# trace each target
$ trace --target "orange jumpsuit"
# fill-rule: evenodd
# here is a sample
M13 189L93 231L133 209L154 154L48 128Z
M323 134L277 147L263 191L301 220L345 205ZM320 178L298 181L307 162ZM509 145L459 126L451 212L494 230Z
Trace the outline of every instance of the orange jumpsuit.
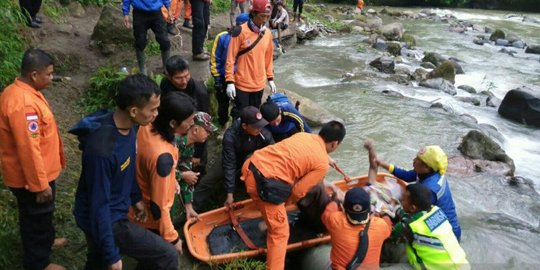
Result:
M25 188L31 192L38 192L43 191L49 187L49 182L54 181L65 167L66 163L64 158L63 145L55 119L43 94L22 81L18 79L4 90L0 98L0 151L4 182L6 186L14 188Z
M293 185L290 201L295 201L304 197L309 190L323 180L329 168L328 154L323 140L318 134L298 133L274 145L257 150L244 164L242 168L242 178L245 182L248 193L262 213L264 219L268 228L267 239L267 269L272 270L284 269L287 242L289 237L289 227L284 203L278 205L262 201L257 192L256 183L253 174L248 167L251 162L260 171L265 178L280 179Z
M273 79L273 44L271 31L267 29L261 39L253 49L237 58L238 51L248 47L257 40L259 34L252 31L249 27L249 22L241 25L241 33L236 37L231 37L227 53L227 59L225 67L225 75L227 83L234 83L236 88L245 92L256 92L261 91L265 87L267 80ZM236 71L235 69L236 62Z
M143 202L149 215L145 223L136 222L134 219L134 214L131 208L129 215L130 219L146 228L158 231L161 236L168 242L175 242L179 239L179 235L173 225L170 214L174 199L176 188L176 183L175 170L178 159L178 150L173 144L162 139L160 135L152 131L152 125L141 126L137 134L137 156L136 160L137 182L143 195Z
M182 9L184 5L184 0L171 0L170 3L170 8L175 20L176 20L180 17ZM185 12L184 19L189 20L191 19L191 5L189 1L189 0L185 2ZM162 6L162 13L164 18L168 23L168 12L166 8Z
M345 270L347 266L352 259L358 247L359 241L359 233L364 230L365 225L354 225L349 222L344 212L340 210L335 202L331 202L326 207L321 219L325 226L328 230L331 237L332 248L331 253L332 269L341 270ZM368 249L365 257L358 269L374 270L379 268L380 256L383 243L390 235L392 230L392 225L388 217L382 218L375 216L371 218L368 234Z

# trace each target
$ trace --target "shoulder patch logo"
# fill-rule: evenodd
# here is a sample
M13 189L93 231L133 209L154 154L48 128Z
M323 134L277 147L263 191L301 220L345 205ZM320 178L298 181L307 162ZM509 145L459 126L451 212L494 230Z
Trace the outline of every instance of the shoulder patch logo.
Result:
M424 220L425 223L431 231L433 231L438 228L441 224L445 222L447 219L446 215L443 213L441 209L439 209L436 211Z
M27 125L29 132L31 132L33 134L37 133L39 129L39 125L38 125L37 121L33 120L29 122L28 123L28 127ZM37 118L37 115L36 116Z
M124 171L130 164L130 157L128 157L126 161L121 165L121 171Z

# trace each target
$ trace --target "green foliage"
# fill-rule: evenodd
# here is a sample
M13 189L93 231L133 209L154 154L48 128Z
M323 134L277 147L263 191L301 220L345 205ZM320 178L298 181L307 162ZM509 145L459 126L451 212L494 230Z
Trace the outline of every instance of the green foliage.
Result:
M213 0L212 3L211 9L210 9L212 14L217 14L225 12L230 10L231 8L231 1L229 0Z
M26 27L24 24L24 17L20 11L18 1L12 0L0 1L0 24L2 25L0 28L0 60L0 90L1 90L15 79L19 73L19 69L23 53L25 49L28 38L22 30Z
M118 71L118 68L108 66L100 68L90 79L89 85L78 103L78 107L80 108L80 112L85 115L100 109L107 108L111 109L115 107L114 100L115 95L118 90L120 81L128 75L127 73Z
M64 22L64 15L68 12L67 8L60 5L58 1L50 0L45 0L42 5L43 9L43 13L48 17L55 23L59 24L63 22Z
M222 270L262 270L266 269L266 266L264 262L252 259L239 259L231 262L220 267L219 269Z
M156 55L160 55L161 53L160 46L158 42L154 40L150 40L146 48L146 52L151 56Z

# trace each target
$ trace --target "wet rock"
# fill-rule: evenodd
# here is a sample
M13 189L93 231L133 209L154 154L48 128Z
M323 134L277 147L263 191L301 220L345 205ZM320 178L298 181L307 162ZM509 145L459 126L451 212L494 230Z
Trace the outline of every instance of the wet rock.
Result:
M451 62L454 67L456 74L465 74L465 73L461 65L461 64L458 63L461 62L461 61L455 58L449 58L448 60Z
M472 94L476 94L477 92L475 88L471 86L467 85L461 85L456 88L461 89L467 92Z
M85 16L86 12L84 8L81 3L77 2L73 2L68 5L69 13L70 14L75 17L77 18L81 18Z
M404 85L410 85L410 79L408 75L404 74L394 74L388 78L388 80L393 81L399 84Z
M473 116L469 114L464 113L466 114L461 114L460 117L464 122L466 122L474 124L478 124L478 120Z
M507 46L511 43L508 40L504 39L498 39L495 41L495 45L500 46Z
M456 89L452 83L442 78L436 78L432 79L428 79L420 82L419 85L425 87L433 89L437 89L442 91L451 95L456 95L457 93Z
M456 100L458 100L462 102L469 103L476 106L480 106L481 105L481 101L478 98L474 97L456 97Z
M422 62L430 62L434 65L437 66L447 60L443 56L438 53L430 52L427 52L422 60Z
M419 65L422 67L428 69L435 69L436 67L433 63L429 62L423 62Z
M381 27L383 23L382 19L379 17L375 15L368 15L367 21L366 22L366 26L370 29L377 29Z
M456 82L455 81L456 70L454 67L453 61L444 61L432 71L430 72L429 77L430 78L442 78L446 80L451 82L452 84Z
M465 27L457 26L453 26L449 27L449 29L450 32L460 33L464 33L466 30L466 28Z
M505 39L510 43L516 42L516 41L520 40L517 36L517 35L510 33L508 34L507 35Z
M473 42L474 44L481 45L481 46L485 44L485 43L489 43L489 41L482 38L478 38L478 37L474 39Z
M399 42L388 42L387 45L387 51L392 55L397 56L401 54L401 46Z
M498 39L505 39L506 35L505 32L499 29L496 29L490 36L489 40L492 41L496 41Z
M395 97L399 97L401 98L405 96L399 92L398 91L385 89L385 90L382 91L383 94L387 96Z
M377 50L381 50L382 51L387 50L388 46L388 43L385 41L381 39L376 39L375 43L371 47Z
M401 40L402 36L403 36L404 30L403 24L399 22L394 22L396 23L392 23L382 26L381 28L381 32L384 37L388 40L394 41L398 41Z
M493 33L495 30L492 28L488 26L486 26L485 29L485 33Z
M481 32L485 32L485 27L481 25L474 24L472 27L473 30L476 31Z
M371 62L370 61L370 66L372 66L384 73L393 74L394 72L395 63L393 59L391 57L383 56L378 58L377 58Z
M540 45L530 45L526 47L525 53L537 54L540 54Z
M488 136L481 132L477 130L471 130L463 137L462 141L458 147L458 149L463 155L472 159L476 159L492 161L497 161L502 162L510 166L511 170L508 175L513 175L515 168L514 162L496 142Z
M491 107L492 107L496 108L500 106L501 102L501 100L495 96L488 96L486 99L486 106Z
M299 101L300 103L299 110L306 119L310 126L320 126L325 123L329 121L334 120L344 123L342 119L336 116L323 107L314 102L310 99L307 98L288 90L280 89L280 91L285 93L289 98L293 104Z
M430 108L434 108L441 109L449 113L454 113L454 110L449 106L440 102L434 102L430 107Z
M513 57L517 52L506 48L503 48L497 52L507 54Z
M296 34L297 39L302 40L312 40L319 36L319 31L317 27L313 25L303 24L299 27L297 27Z
M415 37L409 34L403 34L402 39L401 37L401 42L405 43L405 46L408 48L414 48L416 45L416 41Z
M408 76L406 77L410 77L412 76L411 72L410 67L404 64L396 64L394 70L395 74L402 74Z
M515 48L523 49L526 45L523 41L519 40L517 41L512 42L511 46Z
M367 13L370 14L376 14L377 12L373 9L371 8L367 10Z
M520 123L537 127L540 127L540 98L532 94L535 92L531 89L526 87L521 87L509 91L503 99L499 107L498 112L502 117L519 122Z
M334 22L335 20L333 16L329 15L324 15L324 17L323 18L331 22Z
M468 159L462 156L448 156L448 164L447 173L451 175L462 176L472 176L478 173L483 172L488 173L494 175L507 176L513 174L513 170L511 166L503 162L497 161L491 161L475 159Z
M413 76L416 81L422 81L427 79L427 76L429 73L430 72L423 68L418 68L414 71Z
M404 47L402 47L401 50L401 55L405 57L409 57L414 59L419 60L422 58L421 54L422 53L416 50L414 50L408 49Z
M118 45L133 44L134 40L132 30L126 28L123 24L121 20L122 16L122 12L120 8L115 6L110 5L106 5L103 9L101 13L100 17L94 29L92 34L91 39L95 44L99 46L103 46L103 44L114 44Z

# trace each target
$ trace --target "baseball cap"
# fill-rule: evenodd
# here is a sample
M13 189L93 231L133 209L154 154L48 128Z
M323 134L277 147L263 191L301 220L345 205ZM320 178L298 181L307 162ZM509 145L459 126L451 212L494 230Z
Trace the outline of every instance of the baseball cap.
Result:
M218 129L212 122L212 118L208 113L204 112L198 112L195 114L194 121L194 125L200 126L204 128L207 132L211 133L217 131Z
M355 187L351 189L346 193L344 201L344 205L345 211L349 221L354 224L364 224L368 222L369 218L369 214L371 210L370 198L370 194L362 188Z
M244 108L243 108L240 114L241 122L247 124L256 128L262 128L269 124L268 123L262 116L261 112L256 107L252 106L248 106Z
M238 26L248 21L249 19L249 14L247 13L242 13L237 16L235 21L237 26Z
M271 13L272 7L269 1L267 0L253 0L252 6L251 7L251 11L254 11L260 13Z

